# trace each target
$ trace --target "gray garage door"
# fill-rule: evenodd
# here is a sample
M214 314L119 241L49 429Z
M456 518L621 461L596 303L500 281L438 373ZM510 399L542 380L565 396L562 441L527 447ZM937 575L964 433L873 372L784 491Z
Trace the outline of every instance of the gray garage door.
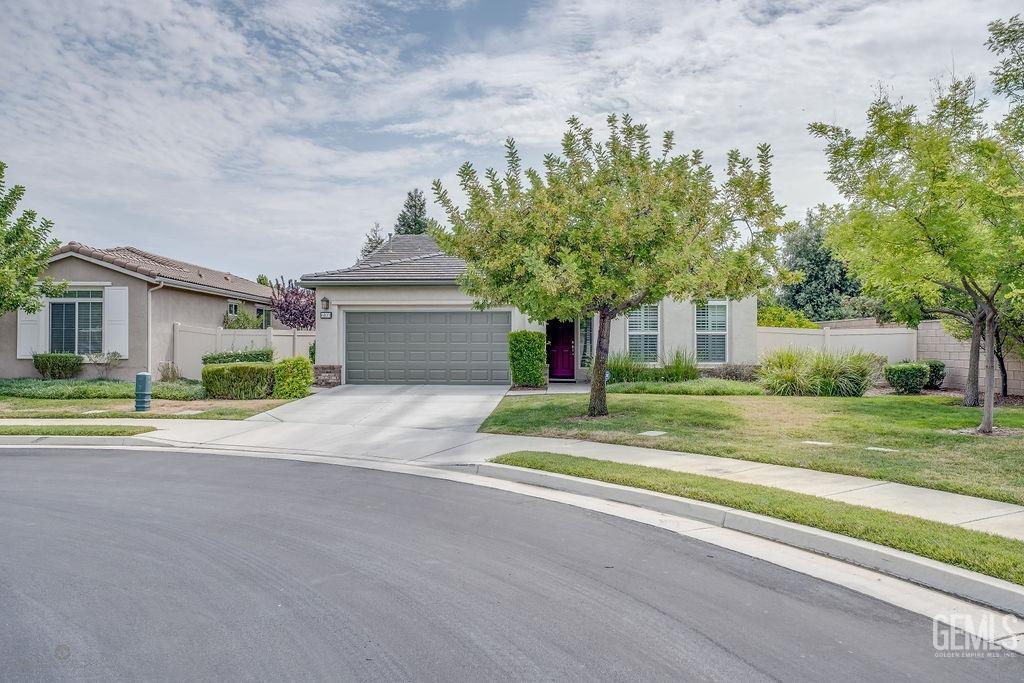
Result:
M391 383L509 384L507 337L510 330L510 314L506 312L453 311L449 312L347 312L345 317L346 331L346 381L354 384Z

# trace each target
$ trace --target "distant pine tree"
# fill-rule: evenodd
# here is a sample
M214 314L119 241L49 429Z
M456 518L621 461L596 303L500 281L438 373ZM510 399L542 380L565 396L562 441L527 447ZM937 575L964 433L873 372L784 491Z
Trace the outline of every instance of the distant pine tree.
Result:
M402 209L396 220L394 228L395 234L401 235L424 234L427 230L429 223L426 213L427 209L425 194L420 189L414 189L408 193Z
M366 234L363 244L361 248L360 257L365 258L384 244L386 239L382 232L379 222L375 222L373 228Z

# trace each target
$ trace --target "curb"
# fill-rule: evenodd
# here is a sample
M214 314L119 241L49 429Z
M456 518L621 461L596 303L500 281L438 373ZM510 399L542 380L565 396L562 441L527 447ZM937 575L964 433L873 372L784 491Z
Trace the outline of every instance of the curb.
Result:
M552 489L640 507L668 514L690 518L813 552L873 570L1020 616L1024 616L1024 587L996 578L869 542L790 522L723 506L615 484L506 465L486 463L473 465L448 465L445 469L470 472L482 476Z

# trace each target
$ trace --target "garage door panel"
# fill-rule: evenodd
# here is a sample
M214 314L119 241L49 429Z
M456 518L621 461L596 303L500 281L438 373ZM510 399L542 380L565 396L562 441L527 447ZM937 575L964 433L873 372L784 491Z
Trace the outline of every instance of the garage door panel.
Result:
M484 383L507 384L509 380L507 360L507 336L510 329L510 315L506 312L468 311L363 312L346 313L346 379L352 383Z

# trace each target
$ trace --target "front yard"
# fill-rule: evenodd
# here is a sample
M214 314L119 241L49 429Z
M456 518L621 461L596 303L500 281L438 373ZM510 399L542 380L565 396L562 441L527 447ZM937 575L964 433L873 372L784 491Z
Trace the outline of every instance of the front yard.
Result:
M288 402L284 400L207 400L180 401L153 399L150 412L134 412L134 400L118 399L41 399L0 396L0 419L37 418L145 418L212 419L241 420Z
M1011 435L986 437L953 431L977 426L981 410L960 407L954 398L931 396L891 396L847 398L748 396L697 396L609 394L610 417L595 419L581 417L586 413L587 395L507 396L481 426L483 432L572 438L736 458L874 478L1016 503L1024 505L1024 408L997 408L996 425L1021 431ZM655 430L667 432L661 437L640 436L640 432Z

